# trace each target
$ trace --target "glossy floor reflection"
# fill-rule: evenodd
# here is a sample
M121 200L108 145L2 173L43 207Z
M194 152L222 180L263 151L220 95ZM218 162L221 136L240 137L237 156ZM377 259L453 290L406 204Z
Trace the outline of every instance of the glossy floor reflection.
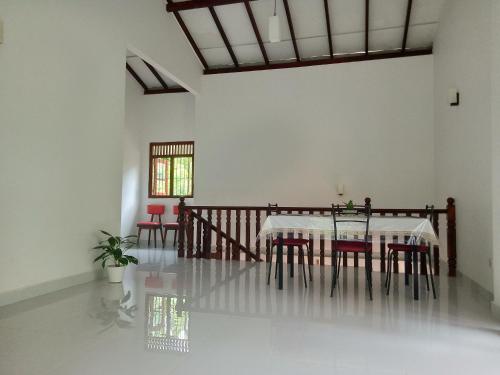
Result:
M442 277L438 280L439 300L434 300L423 288L420 301L413 301L410 288L405 288L401 276L395 280L395 290L387 297L380 286L383 274L374 274L374 301L367 299L363 269L350 268L344 273L334 298L329 298L330 268L314 267L314 281L305 290L299 270L294 279L286 278L284 291L278 291L273 282L269 288L265 281L265 264L177 259L173 250L136 250L142 264L128 268L123 285L111 285L104 281L90 283L6 307L0 309L0 374L132 374L149 373L172 374L360 374L495 374L500 373L500 324L490 317L488 300L466 280Z

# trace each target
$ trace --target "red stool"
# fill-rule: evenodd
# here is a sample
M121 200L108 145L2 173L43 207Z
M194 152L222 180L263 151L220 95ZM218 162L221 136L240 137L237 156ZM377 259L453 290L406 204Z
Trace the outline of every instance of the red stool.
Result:
M173 243L175 247L177 235L180 226L179 223L179 209L178 205L174 205L172 208L173 213L176 217L176 221L174 222L165 223L162 228L164 228L162 242L163 240L163 248L165 245L168 231L173 229L174 233L174 241Z
M148 247L150 246L151 238L151 231L154 231L154 235L155 249L156 247L156 238L157 240L156 232L159 228L160 232L160 238L164 237L163 236L162 231L162 224L161 217L165 212L165 205L147 205L147 214L151 215L150 221L146 221L138 222L137 225L138 229L138 233L137 244L139 244L140 237L142 229L149 230L148 241ZM155 216L158 216L158 221L155 221Z

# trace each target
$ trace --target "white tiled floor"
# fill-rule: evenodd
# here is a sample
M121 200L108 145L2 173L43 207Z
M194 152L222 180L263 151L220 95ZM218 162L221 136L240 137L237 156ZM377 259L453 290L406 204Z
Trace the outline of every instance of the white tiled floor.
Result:
M413 301L410 288L404 286L402 278L396 278L395 289L387 298L381 286L382 274L374 273L374 299L371 303L366 295L363 269L348 268L333 299L329 297L330 268L314 267L314 282L305 290L299 272L294 279L285 278L285 290L278 292L273 281L269 288L265 282L265 264L177 259L173 251L138 250L141 265L128 268L123 285L111 285L104 281L90 283L0 309L0 375L37 374L41 375L96 374L282 374L500 374L500 324L490 316L488 300L466 280L441 277L438 282L439 299L435 300L423 289L420 301Z

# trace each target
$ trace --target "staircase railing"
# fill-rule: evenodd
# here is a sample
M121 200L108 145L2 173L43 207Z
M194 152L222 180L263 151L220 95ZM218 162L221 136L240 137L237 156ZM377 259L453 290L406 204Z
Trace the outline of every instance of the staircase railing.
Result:
M178 246L178 256L190 258L195 257L208 259L257 261L270 260L270 244L268 240L263 243L255 238L260 230L261 225L269 214L267 206L240 206L186 205L184 198L180 198L179 209L179 218L180 226ZM456 250L456 209L454 199L448 198L446 208L434 210L433 226L439 237L440 221L446 220L446 236L441 236L440 246L435 246L433 250L434 268L437 275L440 270L440 247L445 247L447 252L448 276L456 276L457 255ZM407 216L422 217L426 215L426 210L421 208L413 209L379 208L372 208L372 214L376 216ZM314 249L315 258L319 265L325 265L329 259L330 240L324 239L316 241L312 237L308 240L310 248ZM331 214L331 207L279 207L279 212L290 214ZM381 237L374 238L374 243L378 243L377 257L380 262L379 268L381 272L385 272L386 266L386 244L396 239ZM355 268L359 266L358 255L354 253L353 262ZM399 273L399 263L396 258L394 265L394 271ZM348 259L346 255L343 259L344 266L348 264ZM371 199L366 197L365 202L370 203ZM288 256L287 261L292 262L293 258ZM425 268L422 263L421 272L425 272ZM299 264L303 261L299 258Z

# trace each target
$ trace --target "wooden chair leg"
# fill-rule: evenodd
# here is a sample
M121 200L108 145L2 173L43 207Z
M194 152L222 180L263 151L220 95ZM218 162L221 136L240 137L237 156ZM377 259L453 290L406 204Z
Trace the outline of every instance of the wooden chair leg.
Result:
M304 285L306 289L307 287L307 279L305 265L305 259L302 247L299 247L299 258L302 258L303 260L302 265L303 273Z
M148 238L148 247L150 247L151 237L151 229L149 229Z
M157 230L155 227L154 232L154 248L158 247L157 246Z
M175 247L177 236L177 230L174 230L174 242L173 243Z
M140 228L138 228L137 243L137 247L139 247L140 236L141 234L142 229Z
M431 255L428 252L428 260L429 270L431 282L432 290L433 294L433 298L435 299L437 298L436 293L434 279L432 267Z
M167 229L165 228L162 233L162 248L165 248L166 241L166 237Z
M308 261L309 279L311 283L312 281L312 270L313 254L308 245L307 247L306 245L308 257Z
M163 230L161 226L160 227L160 236L161 244L162 246L160 247L164 248L164 243L163 234Z
M270 283L270 278L272 270L272 261L273 249L271 246L270 253L270 258L268 270L267 281L268 286Z

